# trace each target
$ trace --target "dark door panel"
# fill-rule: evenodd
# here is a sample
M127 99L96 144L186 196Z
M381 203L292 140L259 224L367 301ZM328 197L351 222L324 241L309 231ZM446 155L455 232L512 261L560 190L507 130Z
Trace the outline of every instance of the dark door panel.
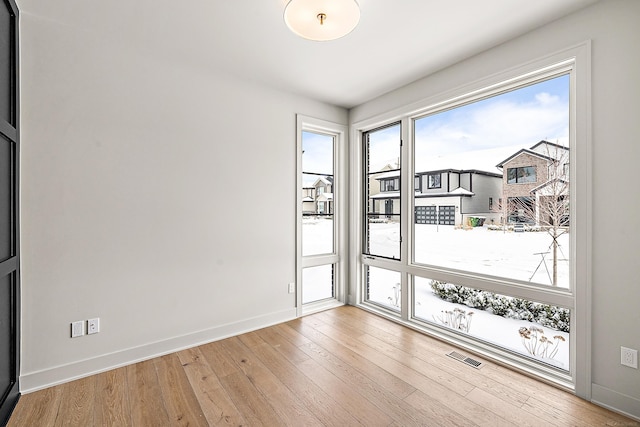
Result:
M18 92L18 63L17 59L18 45L18 12L15 0L0 0L0 425L6 423L19 397L19 346L20 338L19 247L18 183L19 169Z

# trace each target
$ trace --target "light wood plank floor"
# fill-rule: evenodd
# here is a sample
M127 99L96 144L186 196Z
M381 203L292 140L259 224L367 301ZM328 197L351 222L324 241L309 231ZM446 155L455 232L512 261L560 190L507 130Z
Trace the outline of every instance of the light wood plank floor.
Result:
M22 396L8 426L241 426L519 426L640 426L636 422L493 363L482 360L486 365L478 370L445 356L454 347L353 307L342 307L257 331L161 357Z

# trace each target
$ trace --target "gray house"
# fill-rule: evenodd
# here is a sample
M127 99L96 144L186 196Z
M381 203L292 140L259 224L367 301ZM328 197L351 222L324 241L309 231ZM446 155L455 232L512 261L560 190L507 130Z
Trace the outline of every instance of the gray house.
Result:
M414 177L415 197L414 220L416 224L466 225L466 220L472 216L480 216L489 220L496 219L499 215L493 211L493 207L501 196L502 188L502 175L479 170L442 169L438 170L416 173ZM391 220L400 212L400 171L391 171L376 176L379 186L379 192L370 196L375 212L379 212L381 217L386 217Z
M502 191L502 178L501 174L477 170L466 170L447 169L417 173L414 178L415 194L414 221L418 224L433 224L462 226L468 225L468 217L482 217L489 221L494 220L498 217L493 209Z

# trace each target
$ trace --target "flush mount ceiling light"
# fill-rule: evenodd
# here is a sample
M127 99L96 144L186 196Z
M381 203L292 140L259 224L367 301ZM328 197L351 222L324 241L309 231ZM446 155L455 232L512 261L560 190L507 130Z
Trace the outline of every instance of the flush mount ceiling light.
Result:
M291 0L287 5L284 12L284 18L287 25L294 33L306 39L318 41L325 41L337 39L346 35L352 31L358 23L360 18L360 11L358 3L354 0Z

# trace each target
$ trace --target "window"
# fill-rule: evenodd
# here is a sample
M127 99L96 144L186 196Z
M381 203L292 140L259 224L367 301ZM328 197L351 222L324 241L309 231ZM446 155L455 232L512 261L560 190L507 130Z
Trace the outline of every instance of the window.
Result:
M304 268L302 272L302 281L304 285L302 289L302 303L306 304L327 299L334 297L333 276L334 266L332 264L313 267Z
M567 172L570 157L575 162L576 132L587 130L585 110L569 108L577 98L573 90L586 92L584 84L576 84L575 58L536 70L526 67L521 77L507 73L503 84L492 79L486 87L438 101L420 110L413 104L393 111L395 123L380 128L380 117L353 125L362 135L362 148L355 148L362 172L361 233L356 236L362 243L362 254L355 262L355 275L360 281L358 304L449 340L569 387L575 384L576 370L581 368L575 349L586 349L585 333L574 319L588 317L586 309L576 307L577 277L587 277L587 253L575 245L587 237L576 226L575 180ZM585 155L578 156L580 167L568 171L585 179ZM402 221L402 211L407 208L414 213L411 221ZM392 178L399 176L399 188L379 181ZM583 127L575 125L575 114L580 115ZM405 165L410 175L405 177L401 165ZM587 195L582 187L582 207ZM577 144L587 144L588 137ZM528 126L512 126L524 122Z
M507 169L507 184L526 183L536 183L536 172L535 167L531 166L522 167L510 168Z
M381 192L382 191L386 192L393 191L398 191L399 189L399 178L394 178L396 179L389 179L381 180L382 188Z
M439 174L429 174L428 177L428 189L442 188L441 187L441 175Z
M537 215L535 211L536 207L534 198L530 197L512 197L507 199L509 212L508 221L510 223L525 223L533 225L535 222Z
M367 266L366 271L366 300L390 310L398 312L401 307L401 276L399 272L371 266Z
M569 74L564 74L531 83L473 101L450 106L413 119L414 150L413 161L415 171L430 170L457 170L470 169L475 171L471 183L461 179L471 174L462 174L458 187L452 185L451 197L414 197L414 206L438 204L438 228L428 224L414 224L412 250L414 262L421 265L460 270L531 284L569 288L570 268L570 242L568 230L552 229L541 209L546 194L557 190L554 182L548 181L533 194L534 186L514 188L503 185L503 177L495 173L496 166L530 158L543 163L561 164L548 160L570 151L562 142L569 140ZM507 183L536 183L536 165L504 168ZM525 121L532 110L552 117L522 131L517 127L509 126L509 120L516 120L519 114ZM486 197L497 199L501 197L508 202L500 211L487 209ZM522 236L504 232L511 223L524 224L529 232ZM509 105L510 113L507 117L493 114L504 105ZM473 135L462 143L456 140L460 134ZM453 207L462 196L461 207L457 215ZM542 101L545 96L551 97L556 101L551 105ZM569 194L567 185L557 196ZM483 117L482 127L474 119L479 116ZM438 175L429 174L429 185L435 183L431 178ZM489 227L492 218L497 227Z
M470 336L490 346L498 347L544 365L568 371L570 366L570 328L571 310L557 306L504 295L449 283L415 276L414 282L416 306L415 316L420 320L463 336Z
M309 131L302 131L302 154L301 163L302 171L301 175L303 187L314 186L318 196L315 201L315 210L302 212L302 256L334 253L334 213L326 205L326 200L320 200L325 191L324 181L334 178L334 156L335 136Z
M364 177L366 208L367 206L363 249L363 253L394 259L400 259L400 195L396 195L394 199L385 194L390 187L385 187L383 182L393 182L393 189L400 190L399 177L389 180L385 179L391 173L399 176L401 171L399 160L401 143L401 125L397 123L387 126L372 130L363 135L365 160Z
M557 201L569 194L567 186L559 192L555 173L550 172L548 177L537 177L537 165L559 165L557 153L568 153L570 74L560 74L524 84L470 101L456 103L413 118L413 154L411 158L416 172L427 170L473 170L474 174L460 173L460 180L450 182L450 196L414 197L414 205L421 215L413 226L412 253L415 266L424 266L424 271L413 271L413 316L416 321L464 338L471 338L480 345L524 359L559 371L559 377L570 373L569 339L571 332L571 308L557 304L546 294L545 287L570 289L571 249L569 228L561 225L552 226L545 208L550 197ZM519 116L526 121L533 110L550 118L533 124L524 131L508 124ZM426 215L428 203L437 205L435 220ZM428 186L440 185L439 175L429 174ZM518 285L527 290L529 297L523 299L518 289ZM509 105L510 115L494 114ZM506 206L494 206L493 200L507 200ZM541 101L546 95L554 99L553 105ZM471 135L462 142L457 139L460 134ZM431 275L432 269L439 271L437 281ZM495 174L496 166L502 169L504 175ZM484 117L481 127L475 117ZM514 165L529 160L536 163ZM527 183L536 185L508 186ZM553 143L545 140L552 135ZM499 285L509 282L509 288ZM554 323L551 318L562 319ZM533 288L541 291L528 292Z
M298 115L298 130L297 143L298 169L297 188L298 196L296 296L297 313L299 315L341 304L344 300L345 269L343 263L345 240L339 230L344 228L344 192L340 187L344 173L344 163L342 156L346 131L344 126Z

